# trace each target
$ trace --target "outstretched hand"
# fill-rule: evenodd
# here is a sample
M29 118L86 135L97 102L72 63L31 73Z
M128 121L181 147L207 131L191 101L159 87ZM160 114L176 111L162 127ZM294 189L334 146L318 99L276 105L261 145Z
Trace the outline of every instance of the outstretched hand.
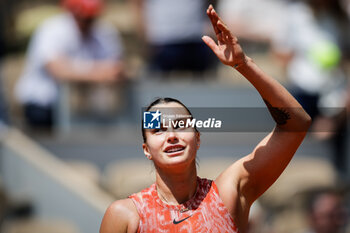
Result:
M237 37L234 36L223 22L214 9L210 4L207 10L207 14L211 22L217 38L218 43L216 43L211 37L207 36L203 36L202 39L211 49L216 55L223 64L231 66L235 68L245 64L247 59L240 45L239 45Z

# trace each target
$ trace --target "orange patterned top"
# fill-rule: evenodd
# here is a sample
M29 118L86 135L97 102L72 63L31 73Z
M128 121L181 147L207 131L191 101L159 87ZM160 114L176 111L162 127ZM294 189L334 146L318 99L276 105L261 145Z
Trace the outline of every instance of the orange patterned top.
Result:
M139 193L131 195L130 197L133 201L137 209L140 219L138 230L139 233L154 233L158 232L177 233L194 233L198 232L202 233L207 232L234 233L238 233L238 230L231 216L219 195L217 187L213 181L204 179L198 177L198 189L194 197L183 204L179 205L170 205L162 201L159 197L156 188L156 184L151 185L149 188L143 190Z

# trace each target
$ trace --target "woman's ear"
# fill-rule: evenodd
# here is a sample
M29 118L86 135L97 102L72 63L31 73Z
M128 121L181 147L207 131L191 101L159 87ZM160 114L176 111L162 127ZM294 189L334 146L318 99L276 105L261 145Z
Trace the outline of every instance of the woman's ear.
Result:
M151 155L148 147L146 143L142 143L144 144L142 145L145 156L150 160L152 160L152 155Z

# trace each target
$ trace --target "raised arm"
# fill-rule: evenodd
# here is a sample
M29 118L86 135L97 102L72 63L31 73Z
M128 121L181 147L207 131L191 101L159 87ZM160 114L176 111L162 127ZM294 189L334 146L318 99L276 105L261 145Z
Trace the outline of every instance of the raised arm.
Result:
M250 206L255 200L271 186L280 175L288 164L294 154L301 143L311 122L309 115L303 110L301 106L287 90L275 80L266 74L256 65L252 59L245 55L237 39L229 30L214 10L212 6L209 6L207 13L211 21L217 37L217 43L211 38L205 35L202 39L213 51L223 64L233 67L241 73L256 89L260 94L267 106L272 116L276 123L276 126L269 135L264 138L256 147L251 154L249 154L232 165L219 176L216 181L219 189L220 195L231 213L242 228L244 228L247 220Z

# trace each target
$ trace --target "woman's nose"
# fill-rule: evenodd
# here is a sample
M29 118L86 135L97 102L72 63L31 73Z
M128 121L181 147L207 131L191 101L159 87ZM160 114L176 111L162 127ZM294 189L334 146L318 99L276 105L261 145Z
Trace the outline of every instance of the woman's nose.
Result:
M171 132L168 132L167 142L170 143L176 143L178 142L178 138L176 133L172 130L169 131Z

